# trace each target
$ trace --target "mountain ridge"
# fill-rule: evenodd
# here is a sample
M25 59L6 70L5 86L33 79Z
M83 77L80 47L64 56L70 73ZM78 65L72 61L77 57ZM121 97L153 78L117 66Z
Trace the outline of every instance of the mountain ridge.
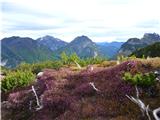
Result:
M62 52L66 52L67 55L71 55L71 54L75 53L81 58L95 57L98 56L105 57L111 59L117 58L116 57L116 55L122 53L126 55L130 55L133 52L140 49L145 47L158 41L160 42L160 37L158 34L154 33L146 33L141 39L137 38L131 38L126 42L113 42L109 43L105 42L101 43L97 43L93 42L90 38L84 35L78 36L68 43L60 39L47 35L43 37L41 37L35 40L31 38L27 37L12 36L12 37L5 38L1 40L2 55L1 60L2 62L7 61L7 66L15 67L16 66L22 62L32 63L47 60L60 59L60 56Z
M138 49L142 48L155 43L158 42L160 42L160 35L156 33L145 33L141 39L137 38L131 38L127 40L128 41L124 43L119 50L118 54L126 56L130 55L130 54Z

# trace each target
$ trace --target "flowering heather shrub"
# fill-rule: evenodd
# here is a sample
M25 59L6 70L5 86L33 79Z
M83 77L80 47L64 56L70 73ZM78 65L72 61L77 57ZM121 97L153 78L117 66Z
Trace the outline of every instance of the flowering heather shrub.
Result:
M141 67L142 63L138 61L129 61L127 65L128 69L128 71L132 73L133 74L137 73L137 72L141 71Z
M12 105L13 108L20 108L25 107L29 108L29 101L33 99L34 97L34 95L33 95L31 90L23 90L25 91L21 91L12 93L9 94L8 100Z
M76 112L70 111L69 110L65 112L59 116L54 119L57 120L78 120L79 118L79 113L74 113Z
M43 77L39 79L38 79L36 84L40 90L45 91L45 90L49 90L54 88L54 84L55 78L53 77Z
M37 94L41 95L44 91L49 90L51 90L55 88L55 83L56 79L54 74L50 74L55 72L55 70L50 71L49 69L46 69L43 74L44 75L38 78L37 77L37 81L35 85L36 85L37 91L38 93Z
M115 93L115 98L120 101L124 101L124 99L127 99L123 96L130 94L133 94L134 90L134 87L132 85L128 84L126 84L122 82L123 83L120 83L117 87L115 91L116 95ZM118 96L117 94L118 92Z
M72 98L66 93L62 93L62 92L57 93L58 91L57 92L51 91L47 91L42 95L44 96L41 96L43 106L45 107L43 108L46 108L52 111L56 111L56 113L61 114L67 109L71 108L70 107L71 102L73 102Z
M34 112L32 110L32 114L30 116L29 115L27 120L54 120L55 117L53 113L55 112L53 112L48 109L41 109L41 110Z
M93 88L89 83L84 83L80 85L79 84L79 88L78 86L77 88L73 90L73 94L80 96L93 96L96 92Z
M100 93L107 97L114 97L118 99L121 97L125 98L125 94L129 94L134 89L131 86L131 85L124 83L122 79L121 78L121 74L123 71L128 69L128 68L127 64L130 62L125 62L117 66L110 68L102 70L97 72L87 73L83 73L77 74L73 76L69 76L70 85L71 84L72 84L76 87L75 91L76 90L78 94L78 90L80 94L80 92L85 93L86 93L90 90L86 83L90 83L88 82L93 81L98 89L102 92ZM119 94L116 93L118 92Z

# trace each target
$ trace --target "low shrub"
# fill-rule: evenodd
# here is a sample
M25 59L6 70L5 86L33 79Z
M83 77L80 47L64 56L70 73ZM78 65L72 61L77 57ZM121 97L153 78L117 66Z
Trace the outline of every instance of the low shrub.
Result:
M138 73L134 75L133 75L129 72L125 72L123 78L124 80L131 83L135 85L144 86L150 86L154 84L155 83L155 79L157 77L153 74L155 73L149 73L141 74L143 73Z
M2 91L5 91L6 93L6 91L14 89L14 88L26 86L32 83L35 78L35 75L30 71L23 71L17 70L19 71L15 71L11 72L6 76L5 77L2 81L1 83Z
M57 69L58 69L63 66L62 62L60 61L44 61L46 62L33 63L35 64L21 63L16 69L16 70L27 71L28 71L28 70L33 72L35 74L39 73L41 71L46 68Z

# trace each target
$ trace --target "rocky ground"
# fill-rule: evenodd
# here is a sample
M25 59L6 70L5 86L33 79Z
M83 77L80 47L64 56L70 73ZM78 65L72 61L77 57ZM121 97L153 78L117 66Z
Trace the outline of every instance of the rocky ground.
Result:
M78 70L74 70L70 68L65 67L60 69L61 70L45 69L42 73L38 75L35 83L27 87L15 90L6 94L2 94L2 119L5 120L69 120L146 120L147 116L143 116L138 106L126 97L126 95L137 97L136 96L135 86L132 85L122 80L122 76L124 72L128 71L133 72L137 71L146 72L154 71L160 68L157 67L147 66L148 65L141 62L136 62L133 66L132 61L128 61L111 67L95 67L86 69ZM138 87L140 98L146 105L149 105L150 111L149 113L152 119L154 120L153 116L151 111L156 108L160 107L160 85L158 81L153 87L145 88ZM35 98L37 94L38 99ZM34 92L35 89L36 95Z

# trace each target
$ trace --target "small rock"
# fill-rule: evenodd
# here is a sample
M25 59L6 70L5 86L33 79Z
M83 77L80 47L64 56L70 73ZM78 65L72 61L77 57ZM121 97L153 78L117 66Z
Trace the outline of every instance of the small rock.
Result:
M43 76L43 72L40 72L37 74L37 78L39 78Z

